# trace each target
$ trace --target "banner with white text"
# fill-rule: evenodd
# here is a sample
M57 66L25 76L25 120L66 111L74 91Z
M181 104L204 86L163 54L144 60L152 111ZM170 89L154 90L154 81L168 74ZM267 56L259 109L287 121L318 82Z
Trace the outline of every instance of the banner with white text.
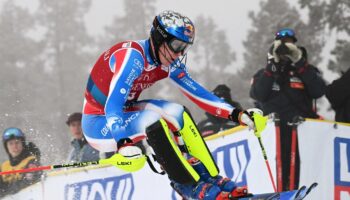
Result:
M16 195L8 196L4 199L15 199L28 200L32 199L41 200L51 199L68 200L112 200L116 199L120 200L143 199L180 199L178 195L172 190L166 175L159 175L154 173L147 165L141 170L132 174L123 172L114 167L96 167L92 168L67 170L51 173L40 182L23 190ZM212 151L214 159L216 160L220 170L220 174L228 177L235 181L239 186L248 185L250 192L254 193L273 192L272 184L263 157L262 152L257 139L252 132L246 128L239 127L223 132L207 139L208 148ZM265 147L274 176L275 176L275 134L273 122L269 122L267 127L262 134L263 143Z

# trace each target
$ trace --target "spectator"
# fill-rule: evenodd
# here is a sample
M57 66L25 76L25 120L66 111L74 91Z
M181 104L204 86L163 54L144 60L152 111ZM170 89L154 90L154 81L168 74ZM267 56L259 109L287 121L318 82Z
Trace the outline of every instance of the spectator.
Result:
M203 137L205 137L219 132L228 129L232 128L239 125L238 123L231 121L233 120L224 119L226 118L217 117L207 112L205 112L207 119L203 120L204 121L199 122L198 127ZM237 108L242 109L241 105L237 102L233 101L231 97L231 91L229 87L224 84L220 84L222 85L219 85L211 92L233 106Z
M250 92L251 97L257 101L262 107L264 114L277 113L280 117L280 127L281 137L280 135L283 186L283 190L288 190L290 180L289 176L290 172L291 144L291 132L292 128L286 124L292 121L294 117L299 116L307 118L317 118L319 117L313 108L313 100L322 96L325 92L325 82L322 78L318 69L307 62L307 52L305 48L296 45L297 39L293 30L285 28L280 30L276 34L275 39L268 53L268 61L266 67L260 70L254 75ZM299 176L299 153L297 147L296 151L294 188L298 188Z
M1 167L1 171L5 171L18 170L28 168L38 167L40 164L40 151L35 144L31 142L27 143L24 134L20 129L16 128L9 128L4 131L2 138L5 150L10 159L2 163ZM41 172L30 172L32 173L14 174L9 174L0 176L0 197L9 194L13 194L17 192L25 187L34 183L40 180Z
M348 69L340 78L334 81L329 85L327 87L326 92L326 96L331 104L332 108L334 109L336 114L335 117L335 121L341 122L350 123L350 86L349 88L350 80L350 69Z
M99 152L95 149L90 146L86 140L83 134L81 126L82 113L72 113L68 118L66 122L68 126L73 137L73 140L71 141L72 149L69 154L68 161L71 162L81 162L94 161L99 160Z

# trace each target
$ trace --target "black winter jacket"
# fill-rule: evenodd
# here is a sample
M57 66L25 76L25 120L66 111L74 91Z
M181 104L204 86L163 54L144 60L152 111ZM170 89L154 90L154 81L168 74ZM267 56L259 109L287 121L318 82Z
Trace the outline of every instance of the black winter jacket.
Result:
M336 113L335 120L339 122L343 122L350 123L350 73L350 69L342 75L342 77L334 81L329 85L327 87L326 92L326 96L331 104Z
M324 95L326 86L324 81L320 74L319 70L315 67L307 63L306 59L300 63L296 63L293 67L291 63L284 66L277 66L272 59L269 60L266 68L258 71L253 78L250 92L250 96L260 104L265 114L269 114L274 112L280 115L281 120L290 121L297 115L309 118L318 118L318 115L314 112L312 103L313 99L316 99ZM272 73L266 70L270 67L276 67L278 70Z

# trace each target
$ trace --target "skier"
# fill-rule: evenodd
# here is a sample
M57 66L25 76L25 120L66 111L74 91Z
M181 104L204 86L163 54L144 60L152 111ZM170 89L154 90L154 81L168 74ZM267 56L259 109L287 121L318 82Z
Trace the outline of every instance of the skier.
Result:
M130 158L136 158L144 154L149 155L152 148L158 161L171 180L171 184L176 191L186 199L227 199L231 196L235 196L239 191L232 181L219 175L218 169L188 110L183 106L169 101L152 99L146 100L138 100L142 91L152 86L155 82L165 78L170 78L183 94L207 112L248 126L254 130L254 123L249 113L233 107L204 88L191 78L186 69L186 52L193 44L195 36L195 28L190 19L174 11L164 11L155 17L149 38L144 40L122 42L113 46L101 55L92 69L88 81L85 95L82 124L85 137L92 146L102 152L116 151L123 156ZM178 137L178 144L173 143L172 136ZM182 153L188 154L189 162L185 159Z

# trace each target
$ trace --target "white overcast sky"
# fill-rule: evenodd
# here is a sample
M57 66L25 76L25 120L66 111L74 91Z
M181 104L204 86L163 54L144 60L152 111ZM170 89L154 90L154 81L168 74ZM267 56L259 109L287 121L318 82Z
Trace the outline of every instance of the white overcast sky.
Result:
M248 17L248 11L258 11L261 0L248 0L244 1L222 0L157 0L156 5L157 12L161 12L163 10L175 10L187 16L192 19L194 19L201 14L212 17L220 29L225 30L228 37L228 41L233 49L237 54L237 61L233 64L235 68L240 68L243 64L243 58L242 54L244 50L242 43L246 38L247 32L251 26L251 22ZM111 24L114 16L124 14L123 0L94 0L92 3L92 7L85 17L89 34L98 35L103 33L103 27L107 24ZM326 68L327 61L329 56L329 49L332 49L334 45L334 37L329 36L328 41L329 41L324 49L323 58L324 56L323 62L318 67L324 72L324 76L327 81L330 82L339 76L330 72ZM19 4L29 8L34 12L38 4L37 0L14 0ZM288 2L294 6L297 6L297 0L289 0ZM0 6L4 1L6 0L0 0ZM141 38L129 38L132 39L143 39Z

